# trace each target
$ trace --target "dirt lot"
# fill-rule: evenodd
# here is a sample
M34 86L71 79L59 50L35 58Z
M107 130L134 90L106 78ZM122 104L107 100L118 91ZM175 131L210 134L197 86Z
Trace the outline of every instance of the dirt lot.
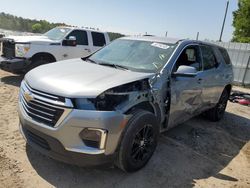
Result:
M238 104L229 103L224 119L221 122L213 123L201 117L195 118L169 131L161 136L159 145L153 157L145 168L138 172L131 174L127 174L115 168L95 169L86 169L61 163L48 158L35 151L27 145L25 143L18 130L17 102L18 98L18 90L22 77L5 72L0 70L0 178L0 187L250 187L250 107L242 106Z

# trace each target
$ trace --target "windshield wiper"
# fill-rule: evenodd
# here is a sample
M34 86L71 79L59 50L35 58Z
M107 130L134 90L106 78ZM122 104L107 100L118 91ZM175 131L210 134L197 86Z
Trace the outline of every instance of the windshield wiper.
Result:
M83 60L93 63L98 64L97 62L89 58L83 59L82 57Z
M128 70L130 70L126 67L121 65L106 63L99 63L99 65L108 66L113 67L117 69L118 68Z

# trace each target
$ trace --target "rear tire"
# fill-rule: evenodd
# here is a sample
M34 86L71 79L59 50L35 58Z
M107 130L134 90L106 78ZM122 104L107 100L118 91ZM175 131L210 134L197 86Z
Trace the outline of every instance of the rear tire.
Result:
M221 120L223 118L227 104L229 98L229 94L227 90L225 88L222 93L218 103L217 103L215 107L207 111L205 114L210 120L215 122Z
M152 156L156 148L159 134L159 125L156 116L150 112L142 110L137 110L131 114L133 114L126 126L124 131L119 150L118 155L116 162L116 166L126 172L133 172L139 170L145 166Z

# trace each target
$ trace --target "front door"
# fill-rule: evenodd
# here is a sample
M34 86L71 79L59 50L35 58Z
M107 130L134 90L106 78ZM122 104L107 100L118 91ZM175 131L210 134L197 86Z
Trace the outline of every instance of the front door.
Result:
M63 50L67 52L61 55L65 56L64 57L64 59L78 58L87 56L88 55L91 53L91 48L90 50L89 43L87 33L86 31L82 30L73 30L71 33L70 32L66 38L67 39L69 39L70 36L74 36L76 39L77 46L62 46L67 50Z
M172 127L183 122L197 114L203 103L202 100L202 66L200 52L198 45L191 45L184 49L176 62L174 67L173 72L177 70L179 66L183 65L195 67L197 71L197 75L193 77L185 77L180 76L171 78L171 93L170 114L168 124L168 128Z

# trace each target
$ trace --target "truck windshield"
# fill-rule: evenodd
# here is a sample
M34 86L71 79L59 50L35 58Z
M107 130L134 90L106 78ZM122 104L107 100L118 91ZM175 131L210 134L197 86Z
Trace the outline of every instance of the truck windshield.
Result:
M114 65L121 66L132 71L145 72L156 72L162 68L166 64L177 45L175 44L169 44L156 42L146 41L135 40L123 39L117 39L109 45L100 50L88 58L90 61L95 62L101 65L105 65L109 64Z
M63 39L68 32L72 30L69 28L57 27L59 28L54 28L45 33L44 36L45 36L52 40L59 40Z

